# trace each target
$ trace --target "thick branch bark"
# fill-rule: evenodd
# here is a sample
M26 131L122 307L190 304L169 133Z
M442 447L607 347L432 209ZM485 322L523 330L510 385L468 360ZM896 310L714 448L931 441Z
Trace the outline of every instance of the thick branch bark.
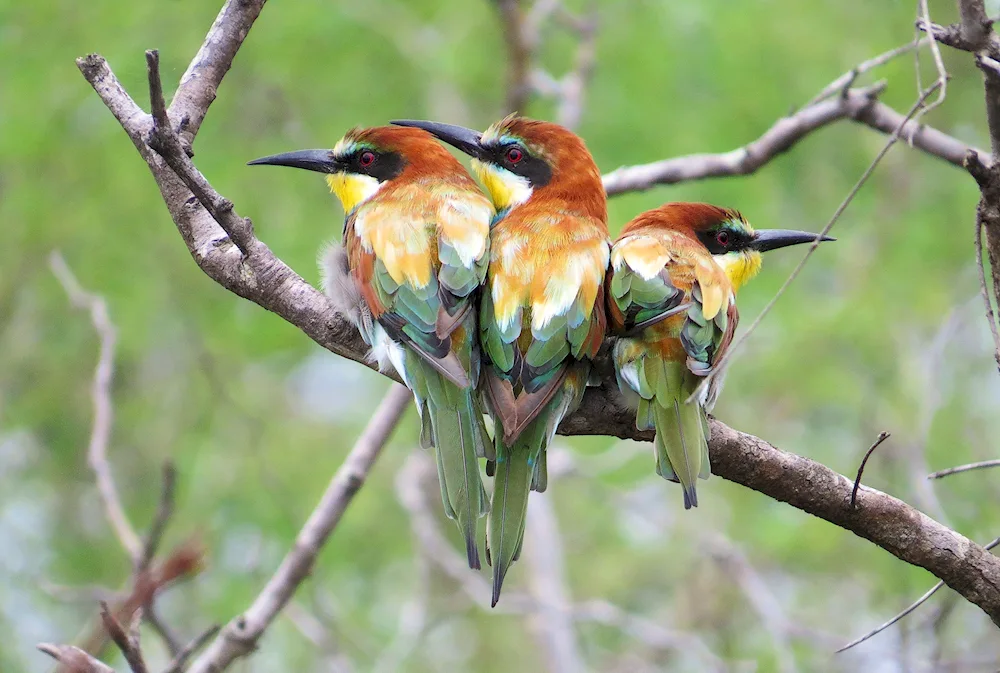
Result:
M218 88L231 66L236 54L267 0L227 0L205 38L201 47L182 77L169 109L169 116L179 124L179 131L187 146L190 147L210 106L217 96Z

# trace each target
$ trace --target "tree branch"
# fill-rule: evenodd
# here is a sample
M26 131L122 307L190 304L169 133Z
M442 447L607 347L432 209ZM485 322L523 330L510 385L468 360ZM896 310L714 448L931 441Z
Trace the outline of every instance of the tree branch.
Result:
M1000 467L1000 459L989 460L962 465L934 472L927 476L928 479L940 479L952 475L971 471L996 467Z
M178 122L180 133L187 147L190 147L210 106L217 96L218 88L231 66L236 54L267 0L227 0L205 38L201 47L182 76L169 109L169 116Z
M411 393L404 387L398 384L391 387L354 446L333 478L325 493L297 536L295 543L267 584L246 612L232 620L190 667L189 673L219 673L236 660L252 652L258 640L291 598L298 587L308 576L322 547L338 524L351 501L364 482L371 468L411 400Z
M48 643L41 643L37 645L37 649L53 658L59 663L60 669L66 673L115 673L114 669L93 657L83 650L75 646L59 645Z

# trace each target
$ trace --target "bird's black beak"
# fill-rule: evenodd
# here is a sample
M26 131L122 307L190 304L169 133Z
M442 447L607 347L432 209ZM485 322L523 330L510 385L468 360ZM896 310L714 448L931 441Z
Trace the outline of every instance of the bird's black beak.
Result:
M753 249L762 252L798 244L811 243L818 241L833 241L837 239L826 236L820 236L815 233L801 231L773 229L774 230L758 230L751 245Z
M247 165L274 165L294 167L329 174L340 172L343 168L335 158L330 150L302 150L273 155L249 161Z
M456 125L430 121L414 120L395 120L390 123L395 125L422 129L430 133L439 139L455 147L473 158L486 159L486 153L481 144L482 133Z

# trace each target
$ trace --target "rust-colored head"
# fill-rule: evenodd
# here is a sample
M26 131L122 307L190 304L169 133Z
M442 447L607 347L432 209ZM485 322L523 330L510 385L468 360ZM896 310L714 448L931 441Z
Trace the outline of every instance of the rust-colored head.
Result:
M328 174L327 181L347 212L351 211L378 191L389 180L413 180L427 178L460 182L472 190L476 186L460 163L427 132L419 129L393 126L376 127L351 129L331 150L303 150L270 156L248 162L252 165L266 164L296 167Z
M513 208L531 199L559 199L581 213L606 221L606 198L599 171L589 151L581 138L567 129L557 124L511 115L491 125L483 134L462 127L426 121L397 121L392 123L425 129L473 157L472 167L487 189L498 211Z

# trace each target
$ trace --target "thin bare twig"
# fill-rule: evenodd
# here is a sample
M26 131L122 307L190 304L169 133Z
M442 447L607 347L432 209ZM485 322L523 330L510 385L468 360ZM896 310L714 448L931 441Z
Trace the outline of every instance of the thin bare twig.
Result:
M841 95L850 88L861 75L882 66L911 51L918 50L929 43L929 38L923 38L914 40L908 43L882 53L859 64L833 81L822 90L800 109L804 109L835 95Z
M579 125L584 110L586 86L593 74L596 64L597 10L593 6L586 17L571 17L571 26L578 37L573 69L561 78L558 88L558 102L556 118L559 123L567 128L574 129Z
M335 475L320 501L300 531L293 546L271 578L246 612L232 620L192 664L189 673L219 673L236 660L252 652L258 640L307 577L320 551L341 520L348 506L360 488L410 402L411 394L405 387L397 384L392 386L372 416L363 432Z
M111 395L111 386L114 373L114 353L117 336L103 297L84 290L58 250L50 253L49 262L52 271L66 292L71 304L76 308L88 311L94 328L100 340L100 351L91 389L94 417L87 455L88 463L95 477L99 494L108 520L121 544L134 562L141 553L141 543L124 510L111 470L107 455L113 420L113 407Z
M171 459L164 462L162 469L162 482L160 498L155 516L143 544L142 552L136 565L137 572L142 572L148 569L153 559L156 555L170 519L173 515L176 483L176 469Z
M141 651L138 636L137 622L126 632L122 625L105 602L101 602L101 619L108 634L122 653L129 665L132 673L149 673Z
M935 101L919 110L913 119L916 119L943 103L946 97L948 74L943 62L939 46L933 31L928 31L927 35L930 42L930 49L938 76L936 83L938 87L938 95ZM927 0L918 0L918 9L920 16L919 20L928 25L931 24ZM923 93L920 76L919 52L915 52L917 85L919 94Z
M944 586L944 582L940 581L909 606L889 620L869 632L838 649L835 653L841 653L850 649L862 643L893 625L905 617L913 612ZM1000 544L1000 536L984 546L984 550L991 550Z
M861 483L861 479L867 462L870 457L878 446L891 436L887 431L882 431L867 451L864 456L859 466L851 494L850 504L852 509L856 509L856 501L859 488Z
M802 271L821 241L830 231L898 139L906 125L923 106L925 101L938 87L940 83L935 83L922 93L903 119L844 199L810 246L801 260L775 294L750 325L713 367L713 373L704 378L695 391L685 402L689 403L700 395L713 377L720 376L734 355L753 333L773 307Z
M221 625L217 624L208 628L176 653L172 661L165 670L164 673L184 673L188 662L192 656L203 648L210 640L216 636L221 629Z
M928 479L940 479L952 475L977 470L996 467L1000 467L1000 459L990 460L966 464L934 472L927 476Z
M218 194L194 165L185 151L180 139L172 127L166 113L159 69L159 53L155 50L147 50L146 56L152 115L154 121L148 143L164 160L226 233L244 256L249 255L255 239L251 220L237 215L232 202Z
M987 282L985 269L986 263L983 256L982 236L983 232L983 220L977 216L975 223L974 247L976 256L976 265L979 278L981 295L985 306L986 317L994 344L994 358L1000 371L1000 336Z

